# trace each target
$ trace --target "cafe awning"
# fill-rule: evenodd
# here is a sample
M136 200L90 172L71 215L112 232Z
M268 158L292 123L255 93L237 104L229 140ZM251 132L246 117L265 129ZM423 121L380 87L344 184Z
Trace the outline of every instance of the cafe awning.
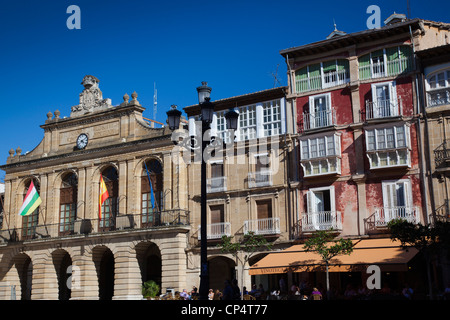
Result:
M381 239L373 239L353 240L354 244L353 251L350 255L339 255L330 260L329 271L334 272L364 271L370 265L376 265L380 267L381 271L407 271L407 263L417 254L418 250L413 247L409 247L404 249L399 241L393 241L388 238ZM250 267L249 274L254 275L277 274L291 272L302 272L325 271L325 265L318 254L311 252L306 252L302 244L300 245L294 245L284 250L277 252L272 252L252 266Z

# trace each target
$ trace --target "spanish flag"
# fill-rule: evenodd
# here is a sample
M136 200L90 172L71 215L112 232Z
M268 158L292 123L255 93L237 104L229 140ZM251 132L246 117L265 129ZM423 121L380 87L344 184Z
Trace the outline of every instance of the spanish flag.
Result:
M107 190L102 174L101 176L100 183L99 202L99 218L101 221L102 217L102 211L101 209L103 204L105 200L109 198L108 190Z

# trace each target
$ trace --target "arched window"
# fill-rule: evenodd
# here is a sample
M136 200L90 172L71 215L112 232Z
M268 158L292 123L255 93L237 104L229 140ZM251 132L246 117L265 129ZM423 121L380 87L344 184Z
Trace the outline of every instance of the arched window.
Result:
M60 235L69 234L73 233L74 227L73 221L75 221L77 208L77 195L78 179L75 173L70 173L64 174L60 191L60 220L59 231Z
M147 161L143 164L143 173L141 177L141 220L142 226L154 226L160 224L160 214L163 209L163 180L162 167L160 162L154 159Z
M118 198L119 190L118 177L118 173L115 167L110 166L105 169L102 172L103 179L105 183L106 187L108 191L109 198L104 201L101 208L102 212L102 218L99 222L99 231L108 231L114 229L115 225L115 219L117 215L118 211Z
M29 239L33 238L35 234L36 228L38 224L39 216L39 206L34 212L26 216L22 216L22 240ZM34 178L28 180L25 184L24 192L22 196L22 200L24 200L32 181L39 195L40 193L40 184L38 180Z
M450 69L442 70L431 75L427 77L427 98L428 102L427 106L430 107L448 104L450 104Z

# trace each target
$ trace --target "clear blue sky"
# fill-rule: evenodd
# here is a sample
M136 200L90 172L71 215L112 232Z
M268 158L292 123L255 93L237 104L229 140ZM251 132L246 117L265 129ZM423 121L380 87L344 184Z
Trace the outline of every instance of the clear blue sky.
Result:
M380 6L382 21L393 12L407 13L407 1L334 1L194 0L190 1L86 0L0 0L0 126L1 130L0 151L0 164L5 164L9 149L20 146L24 153L33 149L43 138L43 131L39 126L45 122L47 112L59 109L62 117L70 115L70 107L78 103L78 95L82 91L81 80L87 73L99 77L103 98L111 98L114 106L120 104L125 93L137 92L140 103L148 109L143 114L152 119L153 85L155 81L158 91L158 107L157 120L164 121L170 105L177 104L180 108L197 103L196 87L206 80L213 89L212 100L268 89L274 86L273 76L279 64L278 75L281 84L286 85L286 66L279 50L322 40L333 30L333 18L339 29L349 33L366 29L367 7L372 4ZM450 2L439 0L411 0L411 17L450 22ZM73 4L81 8L81 30L70 30L66 27L67 7ZM5 174L0 170L0 179Z

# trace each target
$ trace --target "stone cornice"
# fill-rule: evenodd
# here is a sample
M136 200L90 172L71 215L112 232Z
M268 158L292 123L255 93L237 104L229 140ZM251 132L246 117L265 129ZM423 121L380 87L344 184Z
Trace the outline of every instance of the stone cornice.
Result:
M152 148L172 145L171 138L171 134L155 137L110 145L93 149L89 149L52 156L34 159L27 161L13 163L0 166L0 169L7 171L25 167L29 170L35 167L42 167L53 166L56 162L60 162L64 163L93 158L95 156L107 151L114 150L114 154L122 154L128 152L131 148L150 143L153 143L158 141L162 142L161 145L152 145ZM110 152L109 155L113 155Z

